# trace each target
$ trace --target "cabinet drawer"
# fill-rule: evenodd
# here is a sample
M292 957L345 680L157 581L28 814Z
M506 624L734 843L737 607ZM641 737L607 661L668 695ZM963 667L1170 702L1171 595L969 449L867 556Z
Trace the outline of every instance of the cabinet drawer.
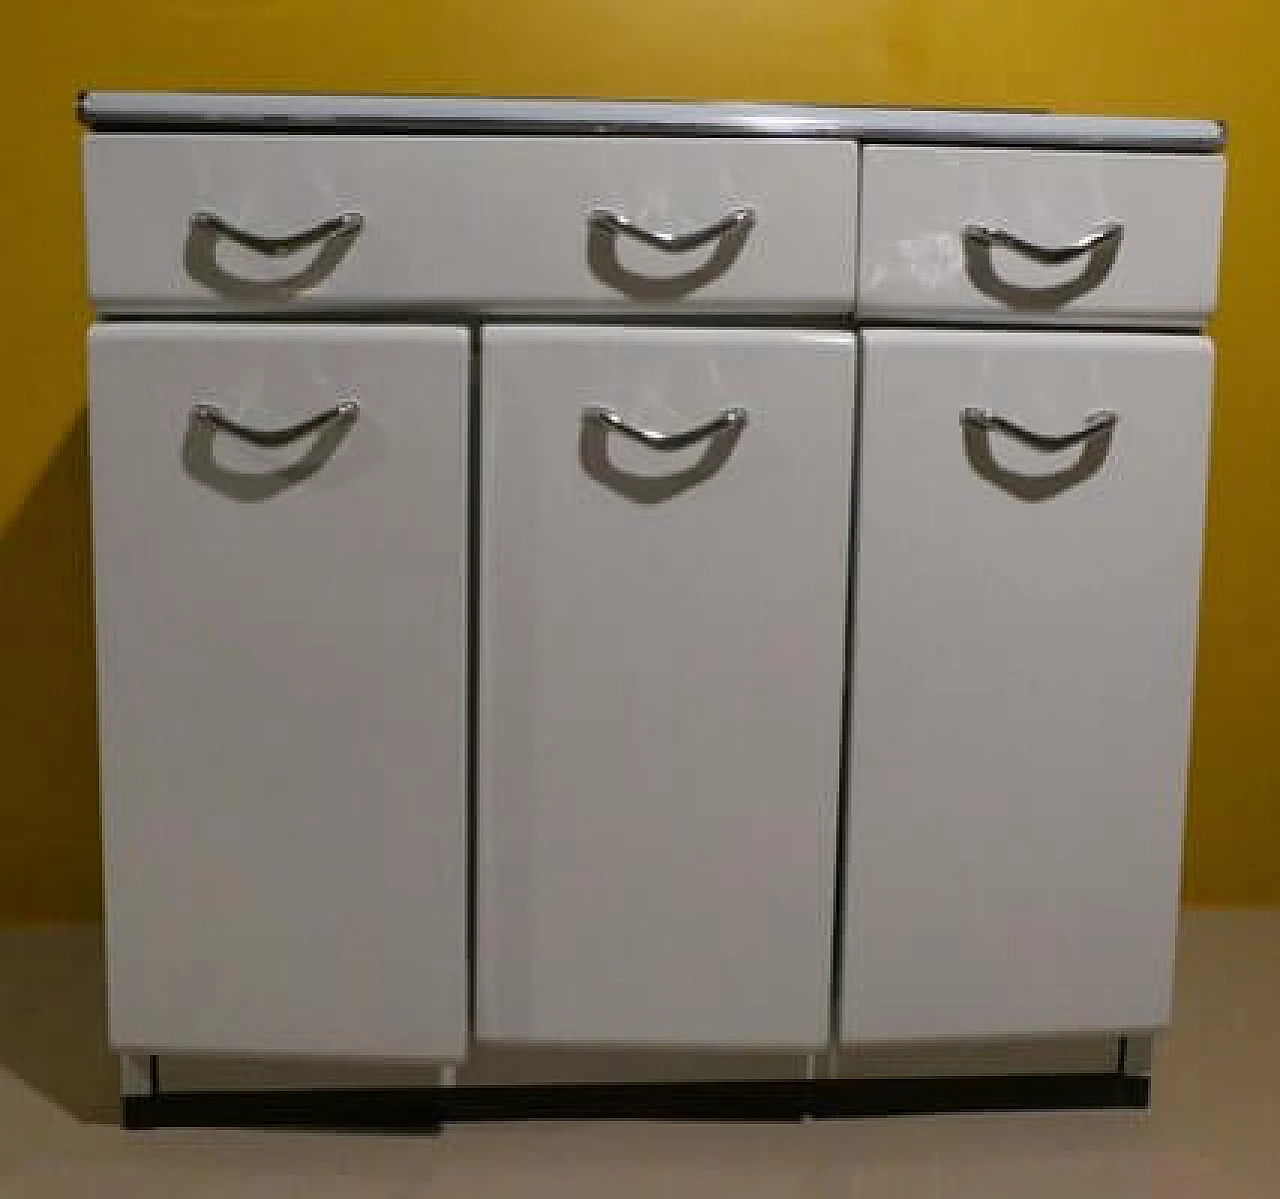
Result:
M98 308L112 312L329 310L421 307L471 311L849 311L853 301L858 151L850 144L802 140L436 137L91 135L86 139L85 170L90 290Z
M111 1040L117 1047L215 1054L457 1059L466 1049L466 812L463 766L467 336L464 330L323 325L117 322L92 330L89 358Z
M868 147L863 154L864 182L858 296L859 315L870 318L1011 323L1055 322L1168 326L1199 325L1216 304L1224 160L1216 156L918 147Z

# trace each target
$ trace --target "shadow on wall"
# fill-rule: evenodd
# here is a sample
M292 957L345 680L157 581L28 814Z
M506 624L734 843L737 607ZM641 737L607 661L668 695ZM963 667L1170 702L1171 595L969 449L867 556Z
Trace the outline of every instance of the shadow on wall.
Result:
M54 453L44 473L10 523L0 530L0 801L0 921L95 921L101 910L87 439L87 424L82 412Z
M0 931L0 1068L82 1121L115 1124L118 1120L118 1070L107 1045L101 930L95 926Z

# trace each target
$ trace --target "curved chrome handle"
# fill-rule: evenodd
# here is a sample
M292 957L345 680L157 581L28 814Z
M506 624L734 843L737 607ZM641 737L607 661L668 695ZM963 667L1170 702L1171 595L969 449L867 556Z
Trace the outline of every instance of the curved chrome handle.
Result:
M266 236L252 233L235 226L211 211L198 211L190 217L192 231L208 230L264 255L278 257L288 255L324 241L354 237L363 227L365 218L358 212L346 212L300 232L281 236Z
M718 221L703 228L684 233L657 232L644 228L623 215L604 208L596 208L589 214L589 225L614 235L624 234L655 248L672 253L685 252L735 233L745 235L754 226L756 219L755 211L747 206L734 209Z
M748 422L747 410L740 407L725 408L715 417L703 424L690 429L673 433L665 433L645 429L629 424L615 411L606 407L592 406L583 410L583 420L594 421L656 450L672 451L684 448L719 434L744 428Z
M1061 435L1042 434L1028 429L994 413L988 409L967 406L961 413L962 426L985 432L999 431L1039 450L1049 452L1064 450L1099 436L1110 433L1118 423L1119 414L1112 410L1099 410L1088 414L1079 430Z
M352 398L340 402L333 407L293 425L278 429L265 430L242 424L228 417L222 409L209 403L196 403L191 410L192 419L238 437L252 444L265 447L280 447L338 421L351 422L359 415L360 406L357 400Z
M976 225L967 225L963 231L964 242L976 248L989 250L997 246L1014 251L1042 265L1060 265L1119 246L1124 234L1124 226L1117 222L1109 222L1074 243L1063 246L1045 246L1025 240L1005 230Z

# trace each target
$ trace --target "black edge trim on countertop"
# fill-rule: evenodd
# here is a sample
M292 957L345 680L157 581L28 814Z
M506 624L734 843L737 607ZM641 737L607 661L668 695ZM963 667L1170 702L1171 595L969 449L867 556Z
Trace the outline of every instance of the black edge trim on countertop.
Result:
M1143 1109L1149 1105L1150 1079L1113 1073L837 1080L792 1080L744 1083L711 1082L426 1088L179 1092L123 1099L123 1125L130 1129L169 1127L308 1128L359 1131L438 1131L444 1124L474 1121L537 1119L643 1119L747 1121L842 1118L1044 1110Z

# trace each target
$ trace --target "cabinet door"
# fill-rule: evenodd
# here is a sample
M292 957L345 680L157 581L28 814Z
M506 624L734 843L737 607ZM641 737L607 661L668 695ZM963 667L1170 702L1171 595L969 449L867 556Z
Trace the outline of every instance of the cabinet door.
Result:
M466 333L458 330L271 325L114 324L95 328L89 342L111 1037L116 1047L173 1051L435 1058L461 1055L466 1032L466 840L463 768ZM282 430L354 399L360 408L278 445L254 444L252 429ZM245 426L243 435L217 426L223 417Z
M1151 335L882 330L866 333L852 703L842 1035L852 1041L1145 1029L1167 1020L1179 882L1212 361L1208 340ZM1071 446L1035 438L1083 433Z
M477 1035L491 1039L813 1047L825 1041L828 1027L854 375L853 336L824 332L525 327L486 332L483 401L484 480L479 687ZM681 448L644 444L610 421L636 429L680 433L716 420L724 427Z

